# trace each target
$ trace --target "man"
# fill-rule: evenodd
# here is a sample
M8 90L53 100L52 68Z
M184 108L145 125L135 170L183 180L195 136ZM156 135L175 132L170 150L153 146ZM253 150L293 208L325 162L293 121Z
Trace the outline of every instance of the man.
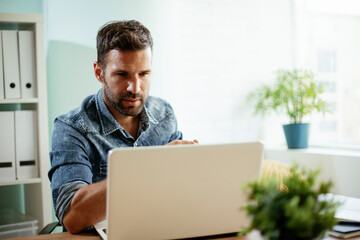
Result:
M61 223L65 226L70 233L76 233L106 218L106 189L107 155L108 151L116 147L130 147L172 144L195 144L198 140L190 141L182 140L182 133L177 130L177 122L173 111L170 105L162 99L148 96L150 86L152 65L152 47L153 43L150 31L137 21L109 22L98 31L97 44L98 61L94 63L94 72L97 79L102 84L102 88L97 94L87 97L80 107L55 119L50 156L52 167L49 172L56 215Z

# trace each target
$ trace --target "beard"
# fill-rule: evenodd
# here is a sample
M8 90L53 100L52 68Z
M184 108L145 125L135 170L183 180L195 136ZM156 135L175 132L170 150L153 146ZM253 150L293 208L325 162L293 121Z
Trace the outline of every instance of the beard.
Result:
M125 116L130 116L134 117L139 115L142 111L147 98L147 95L141 94L134 94L130 92L125 93L127 94L119 95L115 95L111 90L104 77L104 87L103 85L105 97L112 107L116 109L117 112ZM130 98L135 98L140 100L140 105L138 106L124 106L122 102L126 99L132 99Z

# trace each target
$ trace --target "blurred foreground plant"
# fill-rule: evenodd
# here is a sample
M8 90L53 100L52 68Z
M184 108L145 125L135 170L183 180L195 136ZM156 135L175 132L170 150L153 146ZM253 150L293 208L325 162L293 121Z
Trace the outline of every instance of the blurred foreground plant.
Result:
M251 221L251 225L239 234L242 235L254 230L259 230L262 236L271 240L280 239L313 239L322 235L336 224L335 213L338 204L333 201L319 201L317 197L321 194L328 193L332 185L331 181L319 183L315 182L320 170L312 171L299 170L297 166L293 166L289 170L288 176L284 177L281 185L276 177L265 178L251 182L245 187L249 194L247 203L244 207Z

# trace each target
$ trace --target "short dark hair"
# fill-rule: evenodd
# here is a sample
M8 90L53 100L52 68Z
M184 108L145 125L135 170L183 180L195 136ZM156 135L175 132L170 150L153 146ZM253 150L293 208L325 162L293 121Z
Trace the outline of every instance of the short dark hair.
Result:
M114 49L123 50L142 50L148 47L152 50L153 42L151 34L149 30L139 22L135 20L128 21L123 21L109 22L102 26L98 32L97 37L97 61L105 71L106 65L106 56L108 52Z

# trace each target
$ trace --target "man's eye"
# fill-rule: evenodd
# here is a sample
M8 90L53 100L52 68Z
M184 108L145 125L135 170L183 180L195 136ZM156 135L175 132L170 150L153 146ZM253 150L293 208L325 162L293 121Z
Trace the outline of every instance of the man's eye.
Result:
M143 76L149 75L149 72L143 72L138 75Z
M116 74L119 76L127 76L127 73L123 72L120 72Z

